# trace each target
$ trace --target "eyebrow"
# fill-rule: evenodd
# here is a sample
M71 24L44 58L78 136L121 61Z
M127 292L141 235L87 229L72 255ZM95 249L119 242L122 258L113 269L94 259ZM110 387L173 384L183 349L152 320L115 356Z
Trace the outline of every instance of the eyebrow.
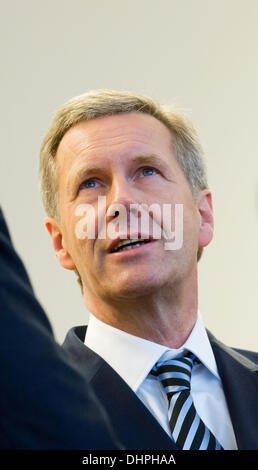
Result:
M151 164L151 163L155 164L159 164L164 165L164 163L163 159L159 156L155 154L148 154L144 155L138 155L134 157L133 156L131 160L133 163L147 163Z
M95 174L101 170L103 174L107 170L101 166L93 164L87 164L82 167L72 174L68 181L67 186L68 190L78 187L76 186L87 177L87 178ZM129 159L130 163L148 164L159 165L164 166L165 163L162 158L155 154L145 154L141 155L137 155Z

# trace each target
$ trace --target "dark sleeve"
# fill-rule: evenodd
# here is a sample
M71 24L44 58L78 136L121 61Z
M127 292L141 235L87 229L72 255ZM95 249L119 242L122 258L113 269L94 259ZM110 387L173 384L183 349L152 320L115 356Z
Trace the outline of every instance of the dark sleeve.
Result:
M1 373L0 396L0 449L117 449L121 448L106 415L104 410L93 394L89 385L63 349L55 342L50 324L43 310L34 295L32 287L22 262L14 250L3 215L0 208L0 369Z

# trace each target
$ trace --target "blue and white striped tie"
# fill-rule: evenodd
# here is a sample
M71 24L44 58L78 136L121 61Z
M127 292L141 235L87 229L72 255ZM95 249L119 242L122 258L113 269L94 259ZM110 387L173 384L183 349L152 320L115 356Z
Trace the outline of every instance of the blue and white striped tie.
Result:
M168 405L169 423L173 439L179 448L185 450L224 450L212 433L203 422L197 413L190 393L191 385L191 374L193 365L200 362L193 353L187 353L186 355L162 362L157 362L151 371L151 374L157 376L164 387L168 398Z

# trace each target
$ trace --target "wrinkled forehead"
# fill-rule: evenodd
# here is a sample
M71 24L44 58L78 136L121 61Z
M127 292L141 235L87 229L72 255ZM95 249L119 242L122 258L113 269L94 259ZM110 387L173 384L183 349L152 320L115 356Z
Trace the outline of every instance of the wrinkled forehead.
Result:
M83 121L77 124L67 131L59 145L56 157L58 167L66 160L70 160L71 164L75 158L85 157L91 158L112 153L113 158L118 157L124 151L136 152L142 148L149 152L153 153L158 151L162 153L166 152L171 146L172 138L172 134L164 124L152 116L142 113L131 113L122 115L108 116L99 118L88 121Z

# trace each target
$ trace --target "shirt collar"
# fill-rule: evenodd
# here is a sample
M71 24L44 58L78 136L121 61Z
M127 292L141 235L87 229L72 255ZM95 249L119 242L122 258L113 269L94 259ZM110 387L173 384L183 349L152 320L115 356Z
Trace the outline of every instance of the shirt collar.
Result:
M124 380L135 392L147 376L155 363L159 360L167 360L178 355L181 351L188 350L195 354L200 360L210 371L214 375L219 378L216 363L210 343L199 312L198 313L197 320L193 329L190 335L183 346L179 349L172 349L148 340L135 336L113 327L103 322L90 313L89 322L85 339L85 345L91 349L104 359Z

